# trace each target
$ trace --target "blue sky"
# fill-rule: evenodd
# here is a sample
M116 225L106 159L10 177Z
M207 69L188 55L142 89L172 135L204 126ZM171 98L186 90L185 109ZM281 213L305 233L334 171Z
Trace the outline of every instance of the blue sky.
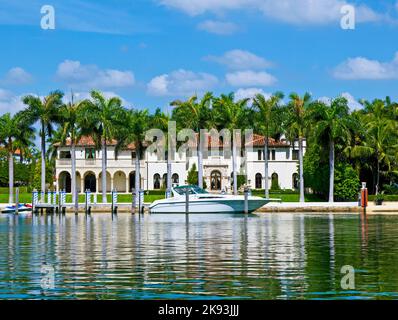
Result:
M209 90L216 93L235 91L238 97L248 97L258 92L269 94L276 91L303 93L308 90L315 98L334 97L343 94L349 99L352 108L358 108L355 98L371 99L388 95L397 100L398 66L398 0L366 1L322 0L145 0L73 0L69 1L51 0L0 0L0 34L2 41L0 53L0 112L14 112L24 107L19 98L28 92L42 96L55 89L60 89L69 95L72 90L80 98L86 98L90 89L97 88L109 95L119 95L127 106L167 109L170 101ZM339 9L348 4L355 6L356 22L354 31L341 29L340 21L343 16ZM52 5L55 11L55 30L42 30L40 9L44 5Z

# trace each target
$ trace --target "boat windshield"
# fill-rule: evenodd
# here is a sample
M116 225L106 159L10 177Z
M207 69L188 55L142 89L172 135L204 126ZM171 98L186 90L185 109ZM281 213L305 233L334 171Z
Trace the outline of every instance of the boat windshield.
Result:
M174 189L177 194L181 195L185 194L187 189L189 194L208 194L208 192L207 191L203 189L198 187L199 186L188 186L184 187L178 187Z

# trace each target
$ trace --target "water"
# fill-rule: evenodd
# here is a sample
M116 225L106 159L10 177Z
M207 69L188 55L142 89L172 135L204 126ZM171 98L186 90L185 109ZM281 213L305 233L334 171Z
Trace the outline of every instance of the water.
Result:
M297 214L273 214L245 216L219 215L191 215L188 219L183 215L155 215L142 217L120 214L112 219L110 214L96 214L91 217L69 215L65 216L14 217L2 215L0 219L0 299L261 299L398 299L398 216L370 216L366 218L356 215L309 215ZM343 276L340 271L345 264L355 267L355 290L342 290L340 283ZM47 289L42 288L42 263L54 269L54 286Z

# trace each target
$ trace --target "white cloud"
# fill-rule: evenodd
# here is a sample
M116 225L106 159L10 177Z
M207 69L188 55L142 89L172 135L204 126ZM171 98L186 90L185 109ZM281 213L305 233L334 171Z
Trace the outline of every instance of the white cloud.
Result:
M348 102L348 106L351 110L355 110L362 109L363 107L358 101L358 100L353 97L350 93L346 92L345 92L340 95L340 96L346 98L347 102ZM328 97L321 97L317 99L317 100L324 103L328 106L330 106L332 101L332 98Z
M165 74L154 77L147 85L147 91L150 95L161 96L189 96L198 93L198 94L213 88L218 84L218 79L213 75L206 73L197 73L183 69L179 69L168 74Z
M358 101L358 100L353 97L350 93L346 92L345 92L341 94L341 96L347 99L349 108L352 110L356 110L364 108L363 107Z
M272 65L269 61L248 51L236 49L225 52L222 56L213 56L211 55L204 58L204 60L208 61L212 61L226 66L230 69L240 70L255 69L260 69L268 67Z
M248 99L253 99L257 94L261 94L267 99L268 99L272 96L270 93L266 93L263 89L259 88L239 88L235 93L235 100Z
M232 86L240 87L263 86L270 86L276 83L277 79L270 74L264 71L258 72L248 70L246 71L239 71L231 73L226 73L226 79L228 83Z
M197 28L200 30L219 35L230 35L236 32L239 28L236 24L229 22L224 22L211 20L207 20L198 24Z
M377 60L372 60L362 57L350 58L345 61L336 67L333 72L334 77L338 79L349 80L373 80L394 79L398 79L398 51L393 60L389 62L381 62Z
M128 101L116 93L112 91L101 91L101 92L107 100L108 99L112 97L117 97L121 99L123 106L128 107L132 106L132 104ZM91 96L89 91L79 91L77 92L73 92L73 95L74 101L79 101L87 99L91 99ZM69 94L65 94L63 98L63 102L68 104L71 100L71 95Z
M5 77L2 82L7 84L18 85L22 85L31 82L33 78L32 75L20 67L14 67L9 70L5 76Z
M203 0L158 0L162 5L181 10L192 16L199 15L207 12L218 13L229 10L254 10L262 12L265 17L291 24L326 24L339 21L343 15L340 12L342 6L352 3L342 0L277 0ZM384 17L365 5L360 5L356 7L356 14L358 22L367 22L380 20Z
M87 88L113 88L130 87L135 84L135 78L133 72L129 71L123 71L112 69L101 70L97 65L83 65L78 61L65 60L65 61L59 64L57 71L57 78L71 85Z
M23 110L26 106L23 103L21 99L22 99L22 94L21 96L15 95L11 92L0 88L0 115L1 115L8 112L12 114L14 114L19 111Z

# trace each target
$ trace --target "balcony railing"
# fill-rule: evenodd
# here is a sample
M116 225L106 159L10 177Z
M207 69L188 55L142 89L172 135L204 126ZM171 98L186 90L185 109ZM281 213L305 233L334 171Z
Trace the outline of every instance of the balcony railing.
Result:
M70 166L71 164L71 159L58 159L58 165L65 166Z
M92 166L96 165L96 159L85 159L85 165L88 166Z

